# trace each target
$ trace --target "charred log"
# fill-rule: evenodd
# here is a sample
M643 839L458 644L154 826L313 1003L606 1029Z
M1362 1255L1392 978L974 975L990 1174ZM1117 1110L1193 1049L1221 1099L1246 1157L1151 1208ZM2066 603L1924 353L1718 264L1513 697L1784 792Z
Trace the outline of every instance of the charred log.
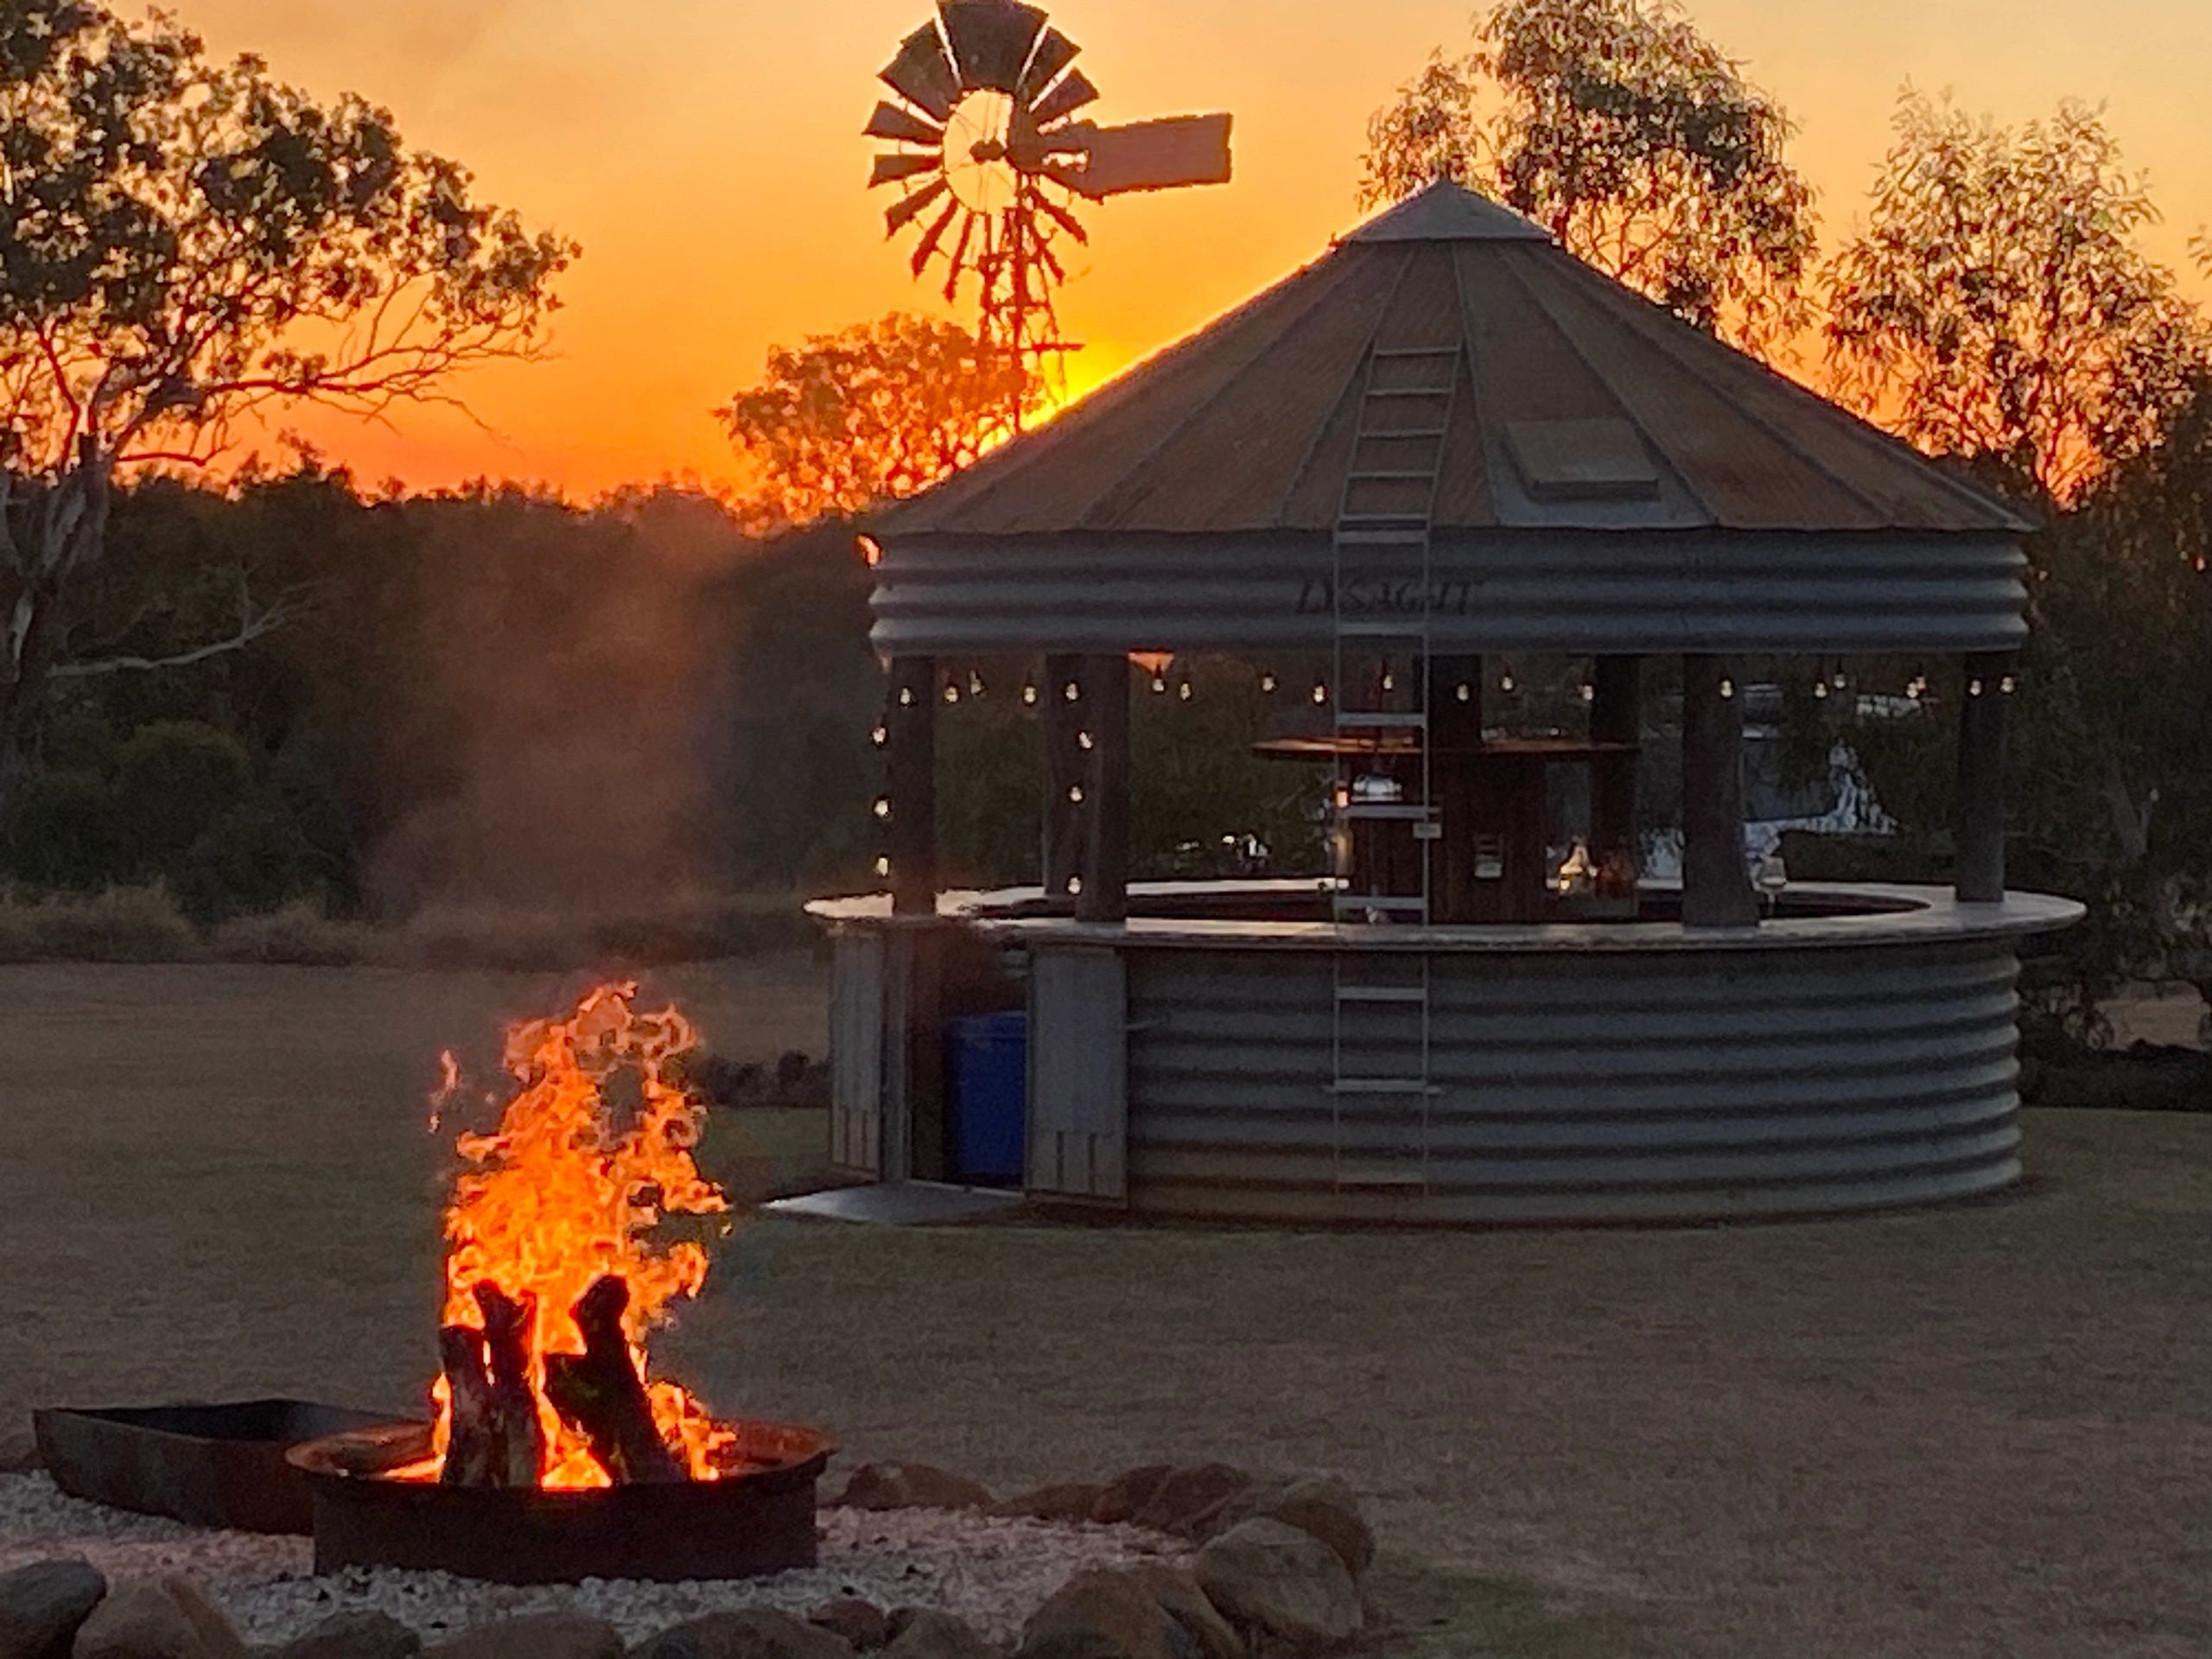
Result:
M543 1461L543 1435L529 1379L529 1342L535 1306L531 1299L510 1300L487 1282L476 1287L475 1295L485 1320L484 1328L451 1325L440 1329L441 1359L451 1394L450 1435L440 1480L447 1485L531 1488L538 1484Z
M587 1344L582 1355L554 1354L545 1357L545 1394L563 1421L587 1437L595 1459L615 1484L682 1482L689 1478L688 1471L662 1438L653 1421L648 1395L634 1365L620 1319L630 1299L627 1283L616 1274L600 1278L573 1306L572 1313Z

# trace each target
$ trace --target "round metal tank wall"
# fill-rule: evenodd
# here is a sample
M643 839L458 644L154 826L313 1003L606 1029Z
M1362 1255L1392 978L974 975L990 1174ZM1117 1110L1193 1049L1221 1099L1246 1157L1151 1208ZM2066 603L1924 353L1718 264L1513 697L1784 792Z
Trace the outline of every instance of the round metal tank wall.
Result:
M1430 960L1428 1092L1378 1096L1333 1092L1336 1077L1402 1074L1420 1051L1422 1008L1414 1003L1348 1007L1339 1060L1336 967L1327 950L1129 951L1128 1198L1133 1211L1189 1217L1402 1223L1637 1221L1797 1215L1917 1203L1987 1192L2018 1179L2016 950L2008 938L1842 947L1433 954Z

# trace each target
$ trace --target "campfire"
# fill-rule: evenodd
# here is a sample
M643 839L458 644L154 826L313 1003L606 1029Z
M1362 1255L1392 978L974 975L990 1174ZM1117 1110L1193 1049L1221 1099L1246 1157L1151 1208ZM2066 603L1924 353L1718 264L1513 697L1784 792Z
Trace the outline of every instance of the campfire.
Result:
M514 1084L493 1130L456 1137L462 1161L445 1215L445 1287L432 1458L395 1473L451 1485L564 1490L720 1478L740 1440L681 1386L651 1375L645 1339L678 1300L696 1297L708 1273L709 1251L699 1237L664 1238L668 1217L709 1217L726 1233L730 1203L694 1160L704 1110L675 1071L676 1058L697 1046L697 1033L676 1009L640 1013L634 983L595 988L566 1018L531 1020L507 1033L504 1065ZM432 1119L434 1128L461 1092L460 1069L449 1053Z

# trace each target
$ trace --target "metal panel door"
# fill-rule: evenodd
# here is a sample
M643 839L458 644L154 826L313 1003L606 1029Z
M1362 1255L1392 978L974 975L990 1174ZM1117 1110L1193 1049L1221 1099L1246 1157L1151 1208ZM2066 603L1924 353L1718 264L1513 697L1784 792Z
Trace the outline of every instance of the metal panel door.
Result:
M1031 966L1027 1186L1033 1193L1116 1202L1127 1198L1127 986L1122 957L1113 950L1046 947L1033 956Z
M877 1179L882 1178L887 976L885 938L878 931L855 930L837 935L833 953L830 1037L833 1079L830 1150L831 1163L841 1171Z

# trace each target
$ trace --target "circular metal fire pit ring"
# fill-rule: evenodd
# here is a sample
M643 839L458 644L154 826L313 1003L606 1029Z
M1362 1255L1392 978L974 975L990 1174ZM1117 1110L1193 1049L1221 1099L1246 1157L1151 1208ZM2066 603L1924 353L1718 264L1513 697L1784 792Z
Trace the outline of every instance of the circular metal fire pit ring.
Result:
M430 1456L430 1427L418 1423L339 1433L294 1446L287 1460L307 1478L312 1498L315 1571L319 1575L353 1566L436 1571L507 1584L573 1583L588 1578L678 1581L761 1576L817 1565L816 1486L836 1446L820 1431L793 1425L734 1421L747 1465L714 1480L628 1485L579 1491L448 1486L435 1480L392 1479L386 1473Z

